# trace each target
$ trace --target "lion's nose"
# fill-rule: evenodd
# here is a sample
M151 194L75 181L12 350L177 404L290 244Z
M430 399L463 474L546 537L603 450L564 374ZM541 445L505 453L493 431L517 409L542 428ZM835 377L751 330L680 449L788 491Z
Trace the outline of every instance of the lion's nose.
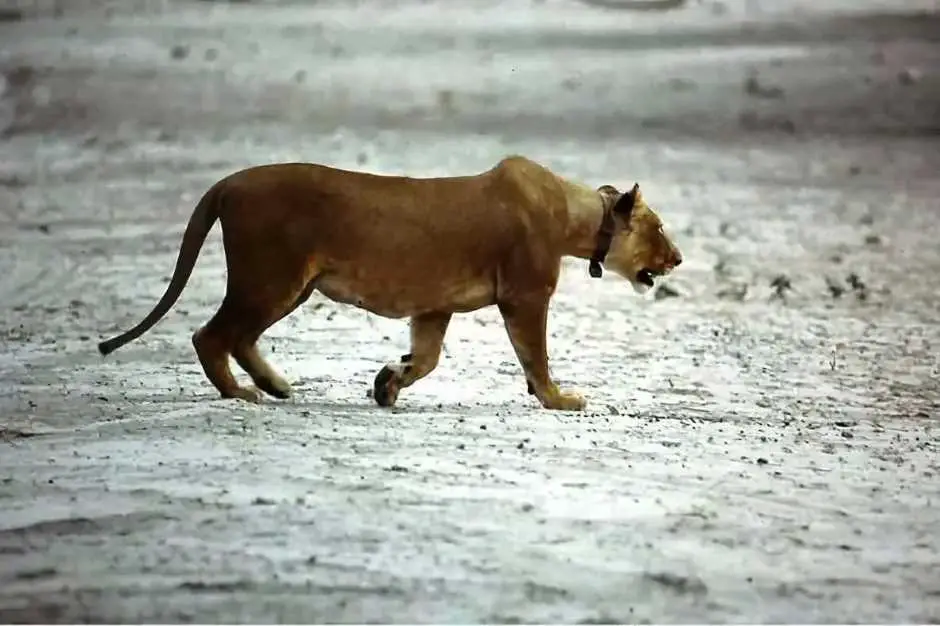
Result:
M676 250L674 257L674 261L673 266L677 267L682 264L683 258L681 254L677 251Z

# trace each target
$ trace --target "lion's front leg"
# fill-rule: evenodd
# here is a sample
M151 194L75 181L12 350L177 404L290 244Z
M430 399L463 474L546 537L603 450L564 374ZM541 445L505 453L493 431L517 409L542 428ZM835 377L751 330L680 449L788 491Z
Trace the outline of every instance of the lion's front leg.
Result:
M431 313L412 317L411 322L411 353L402 356L400 362L392 362L383 367L377 374L374 382L373 397L380 406L392 406L396 401L400 390L411 385L431 372L438 364L445 334L452 315L448 313Z
M534 394L545 408L560 410L579 411L585 409L586 401L579 393L562 391L550 378L547 349L547 319L549 303L548 298L539 298L500 304L499 307L511 342L526 376L529 392Z

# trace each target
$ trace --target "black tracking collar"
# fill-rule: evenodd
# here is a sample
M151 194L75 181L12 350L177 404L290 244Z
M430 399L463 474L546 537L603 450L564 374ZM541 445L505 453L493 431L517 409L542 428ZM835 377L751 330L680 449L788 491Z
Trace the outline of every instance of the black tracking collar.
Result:
M589 264L589 275L594 278L601 278L603 273L602 266L610 247L615 229L615 215L621 216L629 223L630 217L634 207L638 185L635 184L632 190L621 195L611 208L605 210L597 235L595 249Z

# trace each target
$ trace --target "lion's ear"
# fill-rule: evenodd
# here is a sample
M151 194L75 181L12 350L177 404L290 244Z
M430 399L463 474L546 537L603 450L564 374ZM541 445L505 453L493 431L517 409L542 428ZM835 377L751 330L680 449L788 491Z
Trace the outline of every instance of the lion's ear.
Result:
M605 195L615 195L619 196L620 192L613 185L605 184L597 188L598 192Z
M633 210L636 200L636 186L630 191L621 195L619 199L613 207L613 212L629 220Z

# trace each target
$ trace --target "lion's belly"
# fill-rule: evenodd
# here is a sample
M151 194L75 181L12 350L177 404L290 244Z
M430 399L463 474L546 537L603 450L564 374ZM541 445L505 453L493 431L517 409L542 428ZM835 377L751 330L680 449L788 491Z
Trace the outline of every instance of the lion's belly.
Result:
M393 279L369 280L365 277L349 277L333 274L322 276L317 282L317 290L333 301L358 307L384 317L393 318L407 317L433 311L469 312L494 303L496 292L494 280L483 277L465 277L413 282L404 279L397 281Z

